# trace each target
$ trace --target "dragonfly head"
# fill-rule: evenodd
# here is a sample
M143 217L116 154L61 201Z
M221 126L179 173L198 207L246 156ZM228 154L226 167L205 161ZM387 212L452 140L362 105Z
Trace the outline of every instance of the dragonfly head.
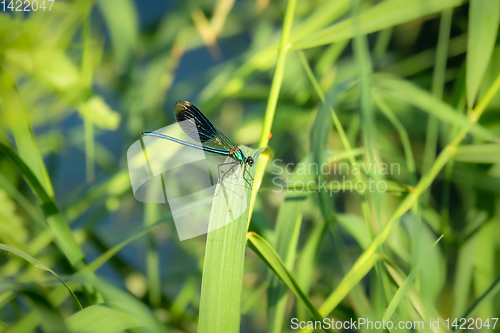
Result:
M245 163L249 165L249 166L253 166L254 162L254 159L250 156L246 158Z

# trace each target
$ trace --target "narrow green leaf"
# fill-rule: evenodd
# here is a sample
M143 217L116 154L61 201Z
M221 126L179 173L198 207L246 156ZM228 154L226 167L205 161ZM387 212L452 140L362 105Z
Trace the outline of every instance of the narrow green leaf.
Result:
M315 267L318 261L318 255L327 227L327 223L321 223L323 224L316 225L310 235L308 236L299 258L296 271L297 273L297 282L302 288L304 294L308 295L312 286L315 281ZM306 318L307 308L302 302L297 305L297 318Z
M214 199L209 224L211 230L208 234L202 280L198 332L238 332L240 328L241 294L242 288L246 239L249 211L249 202L251 195L251 190L246 187L245 199L247 203L242 203L241 187L237 184L226 184L219 195ZM237 218L232 220L228 213L228 207L235 207L243 204L247 205L247 210ZM254 167L258 162L258 156L265 148L257 150L251 150L241 146L245 156L253 156L255 162ZM253 178L256 167L247 168Z
M252 249L266 264L269 268L273 270L288 287L305 305L315 320L323 320L323 318L316 308L302 291L291 274L286 268L282 260L268 242L260 236L250 231L247 236L248 240L248 244Z
M361 128L361 132L368 155L370 165L376 166L365 177L373 178L377 182L379 177L376 171L377 166L373 141L373 133L375 118L371 91L373 84L373 73L370 53L367 38L362 31L363 19L359 13L361 1L357 0L352 2L352 13L354 37L353 44L354 57L359 79L360 110ZM380 205L380 197L377 190L375 193L365 192L362 198L363 202L362 205L363 213L367 224L373 228L380 228L380 213L379 209ZM369 216L366 200L371 199L374 204L374 214ZM371 223L367 221L371 218Z
M296 4L297 0L288 0L288 2L284 20L280 45L278 51L278 56L272 82L265 114L264 123L259 145L259 147L266 147L269 141L273 121L284 75L286 61L289 49L290 32L291 32Z
M28 241L28 231L25 227L21 218L16 211L16 206L9 196L8 197L7 192L0 188L0 221L10 221L7 223L0 223L0 233L2 241L11 244L16 247L21 248L26 248ZM0 186L4 180L2 175L0 175Z
M142 229L142 230L131 236L126 239L103 253L91 263L85 268L91 271L94 272L108 261L117 253L123 248L127 245L139 238L148 233L152 230L158 225L163 223L171 219L171 215L168 215L159 220L154 223L150 224Z
M500 292L500 276L498 276L482 295L476 299L476 300L465 312L461 317L462 318L468 318L476 313L476 311L483 303L487 301Z
M147 242L148 246L147 248L146 261L148 285L149 289L148 296L150 304L154 308L160 307L161 297L161 274L158 247L155 240L154 235L150 234L149 233ZM144 223L146 226L155 222L160 217L160 206L155 204L145 204Z
M406 292L412 304L414 309L418 314L419 317L418 320L424 320L429 318L438 319L443 323L444 319L440 317L439 313L432 307L427 307L423 298L416 288L411 285L412 276L407 276L400 270L386 263L385 262L385 267L390 276L396 283L399 288L404 292ZM432 332L441 333L447 332L442 325L439 329L433 329ZM403 295L397 295L394 297L399 297Z
M447 104L433 96L428 92L407 81L385 76L378 76L375 82L376 86L384 89L377 90L377 93L390 97L402 100L443 121L469 131L480 138L490 141L495 141L496 135L484 127L476 123L473 123L462 114Z
M333 293L327 298L319 310L322 316L326 318L330 313L354 287L361 279L365 277L379 259L379 256L376 252L377 247L375 245L381 237L377 237L372 243L372 244L363 254L345 276L340 283L335 289Z
M376 252L379 246L383 244L387 238L392 228L398 223L401 216L412 207L419 195L429 186L440 171L449 160L454 152L454 148L449 147L441 152L436 161L428 173L421 180L410 195L406 197L395 211L380 233L376 236L370 245L358 259L351 269L344 277L338 286L322 305L320 311L323 316L327 316L342 300L363 277L368 273L378 260L378 256ZM457 142L463 136L458 136Z
M0 250L10 253L14 254L27 261L31 264L38 268L42 269L54 275L66 288L75 302L77 306L80 310L83 309L81 304L76 296L66 283L50 268L31 256L24 252L10 246L0 243Z
M391 109L376 93L373 93L373 97L375 102L378 107L382 112L388 119L397 130L401 138L401 142L404 150L406 162L406 166L410 175L410 185L414 186L417 182L416 169L411 144L408 133L403 124L399 120Z
M438 41L436 55L433 78L432 89L432 95L438 99L442 99L444 89L446 69L446 63L448 56L449 41L452 18L452 9L448 9L442 13L441 17ZM435 159L438 142L439 123L437 118L431 115L428 119L424 153L422 165L422 171L423 173L427 172L432 163ZM422 203L427 205L430 196L431 188L422 195Z
M371 239L372 239L371 235L371 231L366 224L362 219L355 215L345 214L338 214L336 217L338 222L358 243L362 249L366 249L369 247Z
M40 184L49 195L53 195L53 191L51 183L44 165L41 154L35 142L35 139L31 127L29 116L23 101L13 78L0 65L0 100L2 104L2 111L5 112L5 117L14 137L19 156L29 167Z
M308 77L322 103L322 106L318 112L316 123L320 123L319 127L322 131L314 130L313 141L319 142L313 146L313 148L316 158L321 155L321 150L318 150L318 145L322 145L321 139L321 135L328 135L323 132L328 129L329 119L321 119L320 117L329 111L332 120L348 155L350 163L353 164L356 162L356 154L352 154L353 151L348 137L345 132L336 112L332 106L336 104L339 100L353 84L351 83L341 85L332 90L326 97L321 87L308 63L304 53L302 50L299 54L300 59ZM370 224L370 217L368 204L366 195L362 193L361 195L362 201L362 209L366 224ZM355 176L358 181L362 181L362 175L357 175ZM321 206L324 210L325 205ZM330 217L326 216L327 220Z
M354 27L355 21L359 20L360 24L360 34L367 34L382 30L438 12L461 5L465 0L444 0L440 1L430 0L386 0L363 11L359 17L355 19L350 18L336 24L311 35L305 38L293 43L292 49L301 49L315 47L353 38L355 31Z
M0 174L0 187L23 209L27 212L34 222L40 224L38 225L43 226L45 222L41 210L30 202L10 181L12 180L6 178L4 175Z
M141 301L127 291L110 283L98 278L92 278L84 277L81 282L90 284L93 287L101 294L108 305L118 312L122 314L121 317L127 320L124 324L133 325L139 322L143 332L156 332L160 333L168 331L155 315L152 310ZM131 316L136 319L130 319Z
M135 327L141 327L141 321L132 314L121 311L104 304L100 304L87 307L73 315L66 320L66 323L72 332L85 333L83 332L96 333L105 333L122 332Z
M469 29L467 46L466 69L466 77L467 103L469 108L473 107L482 79L489 62L495 43L499 27L500 15L500 1L494 0L470 0L469 13L469 22L468 20Z
M411 294L412 290L413 282L422 267L422 264L426 262L430 255L421 252L419 256L417 253L416 261L412 268L410 274L406 278L403 283L398 283L400 281L396 281L399 287L396 293L391 300L384 314L383 318L387 320L392 320L394 312L400 303L402 302L403 298ZM416 227L418 231L416 232L421 232L424 228L422 224L418 224ZM420 251L426 252L428 249L423 249L419 241L416 245L417 247L421 247ZM386 267L390 266L386 262ZM434 244L434 247L437 243L437 240ZM424 233L428 233L425 229ZM424 245L424 247L428 247L428 245ZM415 251L418 252L419 250Z
M86 167L86 178L89 183L93 182L95 177L95 147L94 126L89 117L84 117L84 129L85 145Z
M478 144L476 145L464 145L457 147L457 152L453 159L456 161L471 163L484 163L488 164L491 163L493 164L500 163L500 145L496 144Z
M277 249L281 252L288 270L292 270L297 248L297 244L299 236L302 219L302 211L306 196L302 195L297 202L289 202L281 206L287 209L292 216L287 227L286 233L278 239ZM287 299L286 286L282 284L277 275L272 275L268 293L269 327L269 332L282 332L287 304ZM280 231L283 231L283 221L280 227L276 226L276 234L281 236ZM296 207L289 207L294 204ZM288 200L294 200L289 197Z
M0 294L7 290L15 292L16 298L23 299L23 303L29 306L32 310L33 315L24 316L24 315L19 316L23 319L13 323L4 330L1 331L4 333L30 333L35 331L36 326L39 326L41 332L67 332L68 330L65 324L61 308L57 308L52 302L46 290L35 284L29 284L16 282L6 279L0 286ZM34 321L38 322L33 325Z
M69 226L60 212L52 197L50 197L31 170L13 149L1 142L0 143L0 150L20 171L30 186L38 200L48 224L55 237L56 242L62 251L74 267L81 268L85 266L83 253L72 233Z
M419 272L418 267L414 267L408 276L404 281L399 287L396 293L390 302L385 312L384 313L383 318L388 321L392 320L394 312L404 297L406 297L411 289L413 281Z
M144 309L144 304L126 292L116 287L104 285L104 282L94 278L89 278L89 272L94 272L124 247L152 230L158 225L165 222L167 220L171 219L171 216L167 216L144 228L139 232L129 237L125 240L105 252L91 263L71 278L70 285L77 283L82 284L87 283L97 288L105 297L109 301L119 301L118 304L126 304L132 313L140 315L140 319L144 326L149 327L151 332L162 332L162 325L158 324L157 320ZM12 327L12 332L32 332L41 320L36 311L31 311L28 315L24 316L17 324ZM49 298L54 300L54 304L59 305L63 303L66 298L66 292L62 288L58 288L50 293Z
M305 203L310 195L297 191L292 191L287 194L285 199L279 209L275 228L276 242L275 246L278 256L284 260L287 270L292 271L297 248L297 243L302 222L302 215ZM273 274L270 278L270 283L268 293L268 310L269 332L282 332L287 300L286 286L280 281L279 277ZM292 184L300 180L306 182L310 179L310 175L300 175L294 174L290 178ZM300 162L306 164L311 163L311 158L308 156ZM288 178L286 174L281 174L275 178L281 177Z
M119 66L123 68L129 64L136 50L138 40L139 28L138 19L136 15L137 12L134 5L133 1L127 0L101 0L97 2L101 10L102 14L107 24L111 37L113 47Z
M190 312L189 306L199 291L199 277L196 275L191 276L193 277L188 278L177 295L175 299L172 303L169 311L170 317L173 321L178 320L184 316L186 312Z

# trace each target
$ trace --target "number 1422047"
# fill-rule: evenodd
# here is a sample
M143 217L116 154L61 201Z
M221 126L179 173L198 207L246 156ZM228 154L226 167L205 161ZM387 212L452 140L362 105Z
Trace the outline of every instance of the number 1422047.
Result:
M53 7L54 0L12 0L8 1L4 0L0 2L0 7L3 12L10 11L14 12L14 11L18 12L25 11L39 11L37 10L46 11L51 11L52 5Z

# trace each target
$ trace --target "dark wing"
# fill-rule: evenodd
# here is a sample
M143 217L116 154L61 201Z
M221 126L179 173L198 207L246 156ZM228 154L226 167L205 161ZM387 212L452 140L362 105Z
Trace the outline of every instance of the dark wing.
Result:
M217 136L217 130L201 111L188 101L179 101L175 104L174 109L175 117L181 128L192 140L199 142L204 143L213 139Z

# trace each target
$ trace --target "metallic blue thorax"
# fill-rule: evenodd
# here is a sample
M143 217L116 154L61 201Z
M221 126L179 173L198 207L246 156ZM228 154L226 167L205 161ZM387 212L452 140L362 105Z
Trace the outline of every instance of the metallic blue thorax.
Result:
M234 153L230 156L232 156L241 163L245 162L246 159L243 153L242 153L241 149L238 148L238 149L234 151Z

